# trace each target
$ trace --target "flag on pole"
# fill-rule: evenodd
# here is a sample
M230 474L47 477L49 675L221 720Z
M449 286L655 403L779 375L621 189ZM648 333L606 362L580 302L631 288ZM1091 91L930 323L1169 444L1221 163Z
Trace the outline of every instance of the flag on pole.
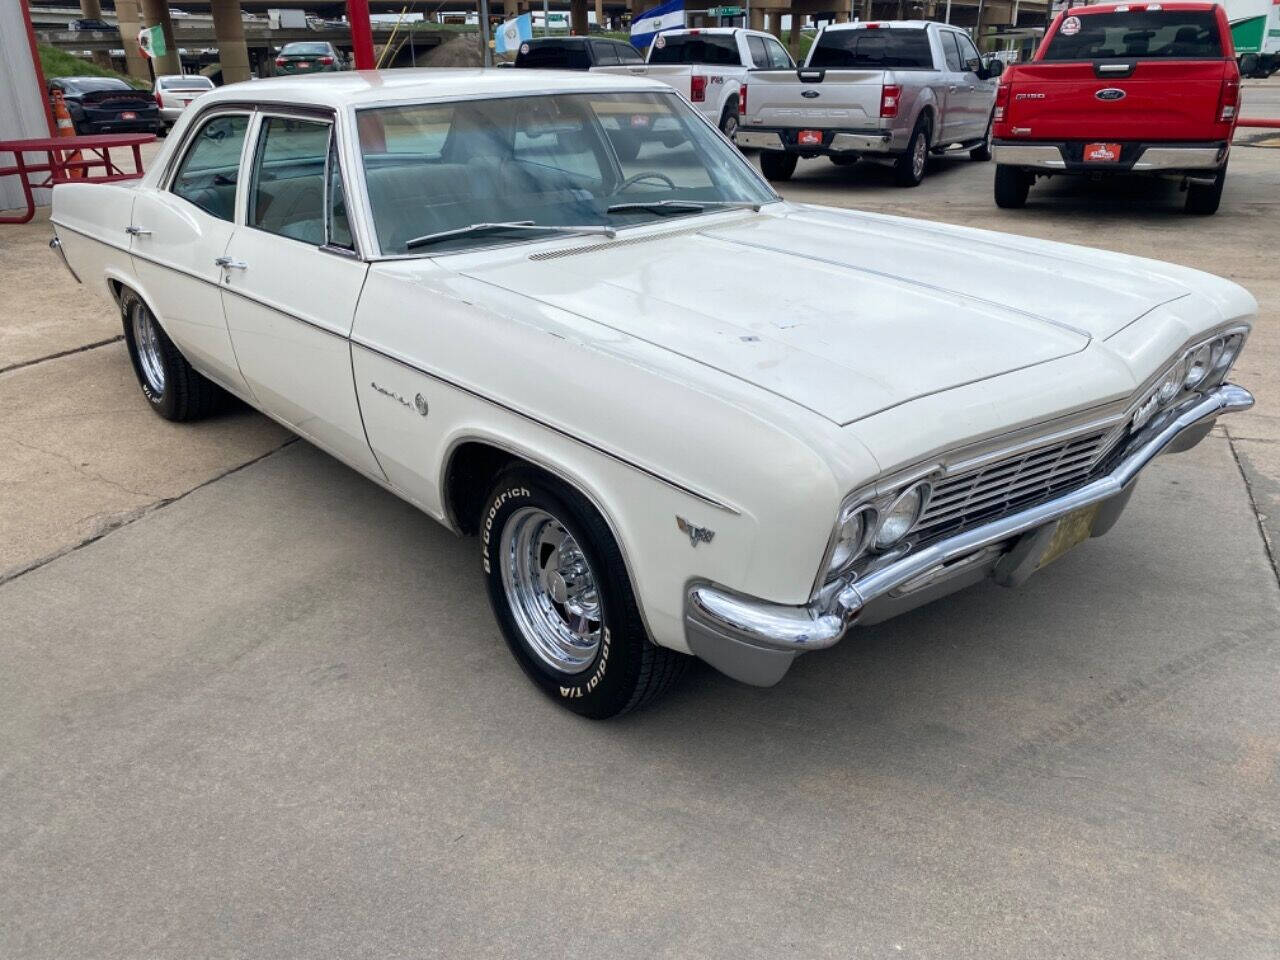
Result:
M667 30L685 28L685 13L684 0L667 0L669 1L635 16L632 23L630 38L632 45L642 50L647 49L658 34Z
M495 51L500 54L513 54L517 52L520 44L532 38L533 34L531 13L525 13L501 24L496 30L495 43Z
M166 55L167 49L162 26L158 24L148 28L141 29L138 34L138 43L142 53L152 59Z

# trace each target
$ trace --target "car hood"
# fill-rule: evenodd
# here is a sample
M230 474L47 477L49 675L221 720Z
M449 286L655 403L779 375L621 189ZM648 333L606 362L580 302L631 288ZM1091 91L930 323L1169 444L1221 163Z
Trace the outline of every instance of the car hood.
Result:
M918 398L1047 362L1084 350L1094 338L1104 338L1161 304L1187 295L1190 291L1150 262L1086 249L916 221L820 208L790 206L694 226L670 224L647 233L522 253L460 258L454 267L463 275L571 312L770 391L839 424L847 424Z

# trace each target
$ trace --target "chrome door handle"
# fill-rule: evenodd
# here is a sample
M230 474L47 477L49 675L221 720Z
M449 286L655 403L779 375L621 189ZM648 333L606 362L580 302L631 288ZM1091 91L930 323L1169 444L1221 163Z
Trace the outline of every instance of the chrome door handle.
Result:
M247 269L247 263L227 256L220 256L214 260L215 265L227 270L243 270Z
M125 227L125 231L128 235L135 236L149 236L153 233L151 230L133 225Z

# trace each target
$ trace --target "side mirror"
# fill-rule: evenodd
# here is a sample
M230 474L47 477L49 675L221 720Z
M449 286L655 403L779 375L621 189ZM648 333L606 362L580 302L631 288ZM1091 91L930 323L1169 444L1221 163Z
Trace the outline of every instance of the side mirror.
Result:
M986 69L986 74L985 79L995 79L1001 76L1004 71L1004 61L994 58L988 62Z
M1259 58L1257 54L1250 53L1242 55L1239 61L1239 68L1240 74L1244 77L1248 77L1253 75L1257 72L1259 65Z

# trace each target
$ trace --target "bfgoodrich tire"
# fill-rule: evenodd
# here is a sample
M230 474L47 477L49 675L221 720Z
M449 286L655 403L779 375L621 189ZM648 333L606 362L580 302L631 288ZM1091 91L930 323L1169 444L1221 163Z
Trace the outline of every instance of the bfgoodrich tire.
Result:
M997 164L994 182L994 194L996 205L1003 209L1016 209L1025 206L1032 180L1032 176L1018 167Z
M135 373L144 396L157 414L171 421L189 421L207 416L219 407L225 395L221 389L192 368L165 333L143 301L132 291L126 289L120 299L126 344Z
M482 557L491 605L508 647L529 678L547 695L575 713L599 720L646 705L671 687L685 671L692 657L654 645L644 628L620 550L599 513L575 491L544 473L518 466L501 474L485 503L480 521Z
M760 163L763 174L769 181L788 181L794 173L798 160L797 155L779 151L763 151L760 156Z

